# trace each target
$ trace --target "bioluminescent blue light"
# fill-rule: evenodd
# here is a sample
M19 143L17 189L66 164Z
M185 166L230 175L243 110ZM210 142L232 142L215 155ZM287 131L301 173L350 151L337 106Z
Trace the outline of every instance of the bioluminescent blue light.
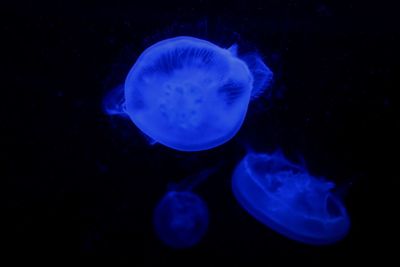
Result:
M234 172L232 180L232 187L235 197L242 206L246 210L254 217L265 225L287 237L304 243L317 245L334 243L345 237L349 230L350 222L346 209L341 200L332 193L333 183L310 175L304 168L288 161L281 153L267 154L261 154L249 153L237 166Z
M271 83L273 78L273 74L271 70L267 66L259 55L255 53L244 56L240 58L245 61L248 67L252 74L253 78L253 82L251 95L252 99L259 97L269 86Z
M110 95L110 99L105 101L106 105L105 109L108 114L127 114L134 124L145 134L156 141L168 147L183 151L197 151L209 149L220 145L231 139L239 130L245 118L251 97L259 94L270 82L272 78L272 73L259 57L255 55L242 59L238 57L236 44L227 50L208 41L192 37L182 36L161 41L146 49L140 56L131 69L125 81L123 99L119 97L121 90Z
M154 215L154 225L155 231L159 239L169 247L178 249L191 247L197 244L205 234L208 228L209 220L208 209L204 201L197 195L188 191L177 192L179 191L169 191L162 199L157 206Z
M205 234L207 230L209 222L209 218L207 205L199 196L192 192L195 188L207 179L207 178L218 170L221 165L221 163L213 167L205 169L193 175L187 177L178 183L169 184L168 191L156 207L154 214L154 223L155 231L160 240L172 248L186 248L197 244Z

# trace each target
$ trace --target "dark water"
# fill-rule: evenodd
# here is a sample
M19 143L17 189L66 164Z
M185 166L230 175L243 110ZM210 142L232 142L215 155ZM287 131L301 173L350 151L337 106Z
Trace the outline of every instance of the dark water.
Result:
M161 1L91 3L21 1L1 8L3 84L2 89L2 168L5 185L5 213L2 220L7 222L5 241L8 255L15 261L60 263L64 262L142 266L177 264L259 266L354 264L364 261L394 259L398 239L395 215L398 210L397 132L400 120L393 114L396 106L394 95L399 66L397 55L399 31L396 25L397 9L382 2L326 1ZM237 136L229 142L213 150L194 153L177 152L160 145L150 146L133 124L120 119L107 117L102 111L101 102L104 94L121 83L137 57L147 46L165 38L184 34L205 38L225 47L237 42L250 52L255 46L275 74L274 84L269 94L252 103L245 122ZM234 199L230 186L230 177L235 164L244 156L246 146L261 151L271 152L279 148L290 158L296 161L304 160L311 173L334 180L342 190L353 227L345 240L332 246L312 247L291 241L266 228L247 214ZM202 170L215 166L223 161L220 168L194 190L205 199L210 209L210 224L208 232L200 244L188 250L171 250L157 240L151 225L153 209L171 184Z

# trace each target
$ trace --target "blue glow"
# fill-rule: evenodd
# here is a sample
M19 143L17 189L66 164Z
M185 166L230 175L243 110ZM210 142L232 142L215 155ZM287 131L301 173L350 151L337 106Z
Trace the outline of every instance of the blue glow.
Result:
M162 199L156 207L154 215L154 226L158 238L168 246L177 249L190 247L197 244L205 234L208 228L209 221L208 210L204 201L197 195L188 191L181 192L175 191L169 191Z
M345 237L350 227L350 221L342 201L331 192L334 186L332 182L311 176L303 167L289 162L281 153L269 154L261 154L249 153L238 165L234 172L232 180L232 187L235 197L242 206L246 210L254 217L265 225L287 237L304 243L317 245L334 243Z
M252 99L256 98L262 95L267 88L271 85L273 77L273 73L272 72L263 61L261 57L258 54L254 53L241 57L246 63L253 76L253 80L252 91L251 95Z
M197 244L205 234L207 230L209 222L208 208L205 202L197 195L192 192L196 187L207 179L207 178L218 170L221 165L221 163L213 167L205 169L184 179L177 184L169 184L169 190L156 207L154 215L154 225L157 236L167 245L173 248L186 248Z
M126 116L125 109L124 86L118 86L112 90L108 92L104 98L103 104L103 108L104 112L108 115L113 115Z
M272 73L262 61L260 57L253 55L240 60L237 54L237 46L234 45L228 49L222 48L210 42L192 37L181 36L158 42L145 50L140 56L131 69L125 81L123 94L118 90L109 95L109 99L105 101L105 111L111 115L127 114L134 124L145 134L157 142L174 149L184 151L197 151L209 149L220 145L231 139L239 130L245 118L250 99L267 88L272 78Z

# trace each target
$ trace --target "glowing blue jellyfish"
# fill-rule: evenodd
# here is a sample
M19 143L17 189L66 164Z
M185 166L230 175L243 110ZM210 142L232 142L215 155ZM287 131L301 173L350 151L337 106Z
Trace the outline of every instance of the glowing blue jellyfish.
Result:
M197 195L191 192L184 192L170 191L165 195L156 208L154 218L154 225L156 233L159 239L167 245L173 248L186 248L197 244L203 237L207 230L209 221L208 210L204 201Z
M342 201L331 192L334 183L311 176L303 167L294 164L285 159L281 153L269 154L258 154L250 153L239 163L234 172L232 180L232 186L235 197L245 210L258 220L286 237L305 243L317 245L334 243L345 237L349 229L350 221Z
M142 132L159 143L174 149L184 151L196 151L209 149L220 145L231 139L240 128L244 120L250 99L260 94L270 84L272 77L272 73L257 54L240 59L237 54L237 45L227 49L222 48L210 42L192 37L182 36L161 41L146 49L139 57L127 76L123 92L117 90L109 95L105 102L105 109L108 114L126 114Z
M198 174L189 177L179 184L172 186L158 204L155 210L153 219L155 232L160 240L169 247L177 249L186 248L196 245L200 241L207 231L209 222L209 213L206 203L196 194L190 191L216 170L214 169L208 169Z

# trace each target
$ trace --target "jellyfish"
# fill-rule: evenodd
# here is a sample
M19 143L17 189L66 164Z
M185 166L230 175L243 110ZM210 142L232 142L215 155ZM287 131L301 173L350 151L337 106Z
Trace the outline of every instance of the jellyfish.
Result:
M107 114L114 115L121 115L127 117L146 135L156 142L176 150L185 151L199 151L214 148L230 140L239 130L245 118L250 100L258 96L271 83L272 72L264 63L258 54L246 55L242 58L238 56L238 45L233 45L229 48L223 48L205 40L187 36L181 36L161 41L147 48L139 57L127 75L124 86L116 89L106 97L104 107Z
M313 245L332 244L344 238L349 231L350 221L345 207L341 200L333 193L334 183L321 178L310 175L305 168L289 161L280 153L268 154L248 153L237 166L232 177L232 187L234 195L242 207L251 215L266 226L285 236L290 239Z
M178 184L172 185L156 207L154 212L153 221L154 229L157 236L164 244L174 249L181 249L191 247L199 243L207 231L209 222L209 214L207 206L204 200L197 194L192 191L197 185L205 180L209 175L215 171L215 167L211 169L207 169L195 175L188 177Z

